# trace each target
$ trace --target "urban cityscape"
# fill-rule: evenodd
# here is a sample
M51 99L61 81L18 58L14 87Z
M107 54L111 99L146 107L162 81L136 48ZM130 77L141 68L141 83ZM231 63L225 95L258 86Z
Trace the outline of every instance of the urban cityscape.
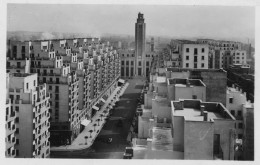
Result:
M11 27L19 10L26 12L25 5L9 4L7 17L6 66L5 157L10 158L113 159L151 159L182 160L216 160L255 161L254 122L254 109L255 41L249 37L235 40L234 37L224 36L213 37L203 36L184 36L187 27L183 28L183 33L179 36L167 36L159 32L151 35L153 18L147 9L143 11L137 7L127 17L131 17L131 21L125 18L124 22L133 22L128 35L116 30L122 25L111 24L110 31L99 32L95 31L86 32L77 27L83 25L78 21L73 21L76 31L70 32L21 30ZM221 28L216 27L213 33L221 35ZM175 27L162 27L158 22L158 28L175 30ZM233 34L232 29L228 29L229 25L222 25L227 26L225 30ZM230 11L235 11L237 7L230 7ZM131 10L123 6L121 10ZM33 10L35 6L26 5ZM37 21L31 25L36 28ZM218 7L214 11L222 12ZM172 26L181 26L174 22ZM51 8L56 5L45 5ZM90 15L95 20L96 15ZM248 9L254 11L253 6ZM217 23L219 18L214 18ZM195 11L204 11L199 9Z

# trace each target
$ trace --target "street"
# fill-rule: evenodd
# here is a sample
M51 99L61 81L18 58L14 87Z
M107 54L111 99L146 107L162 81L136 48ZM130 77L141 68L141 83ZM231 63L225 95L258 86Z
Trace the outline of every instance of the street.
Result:
M78 151L55 152L51 152L51 158L76 158L99 159L122 159L124 151L126 146L130 146L127 141L128 134L135 112L137 105L137 99L140 94L144 84L144 80L136 79L131 79L127 81L130 83L125 92L117 103L117 106L112 110L112 114L111 116L102 129L100 133L97 137L99 139L105 139L112 138L112 141L110 143L106 141L102 140L96 140L90 148Z

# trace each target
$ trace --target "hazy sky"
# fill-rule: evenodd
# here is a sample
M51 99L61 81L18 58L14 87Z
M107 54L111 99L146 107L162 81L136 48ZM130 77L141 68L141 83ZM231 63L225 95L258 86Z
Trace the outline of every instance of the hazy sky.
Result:
M180 6L146 5L60 5L53 5L12 4L8 4L7 9L7 31L14 31L18 30L31 31L56 32L65 32L88 33L96 35L99 35L103 33L124 34L134 35L134 28L137 17L139 11L143 13L145 18L147 35L153 35L158 36L162 35L167 36L176 36L195 37L199 36L210 37L218 37L231 38L236 37L245 38L254 38L255 24L255 7L240 7L206 6Z

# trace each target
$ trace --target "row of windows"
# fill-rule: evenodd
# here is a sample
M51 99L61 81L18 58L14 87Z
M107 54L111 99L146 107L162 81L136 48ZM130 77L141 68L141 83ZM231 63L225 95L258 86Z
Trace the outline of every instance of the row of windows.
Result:
M121 65L124 65L125 64L124 61L121 61ZM131 61L131 65L133 66L134 65L134 61ZM138 64L138 66L141 66L141 61L139 61ZM146 64L146 66L149 66L149 61L147 61ZM126 61L126 65L129 65L129 61ZM203 58L204 60L204 57Z
M198 48L194 48L194 54L198 54ZM190 49L191 48L186 48L186 52L189 53ZM201 48L201 52L204 53L205 51L205 49L203 48Z
M204 68L205 67L204 63L201 63L201 68ZM189 68L189 63L186 63L186 68ZM195 68L197 68L197 64L195 62L194 67Z
M197 56L194 56L194 62L197 62ZM203 56L201 56L201 60L205 60L205 57ZM186 60L189 60L189 56L186 56Z
M135 57L135 55L133 53L132 55L130 54L131 57ZM129 54L126 54L126 57L129 57ZM124 54L122 54L122 57L124 57Z

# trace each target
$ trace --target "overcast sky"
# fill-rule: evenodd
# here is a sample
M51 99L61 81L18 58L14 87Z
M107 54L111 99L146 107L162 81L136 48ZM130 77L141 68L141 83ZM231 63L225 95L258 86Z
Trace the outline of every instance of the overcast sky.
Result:
M124 34L134 35L134 24L136 21L138 12L143 12L146 24L146 31L147 35L164 36L175 36L196 37L198 36L211 37L237 38L235 37L246 38L254 38L255 24L255 11L254 7L243 7L203 6L174 6L152 5L64 5L53 5L12 4L8 4L7 9L7 31L14 31L20 30L29 31L52 32L65 32L88 33L98 35L103 33Z

